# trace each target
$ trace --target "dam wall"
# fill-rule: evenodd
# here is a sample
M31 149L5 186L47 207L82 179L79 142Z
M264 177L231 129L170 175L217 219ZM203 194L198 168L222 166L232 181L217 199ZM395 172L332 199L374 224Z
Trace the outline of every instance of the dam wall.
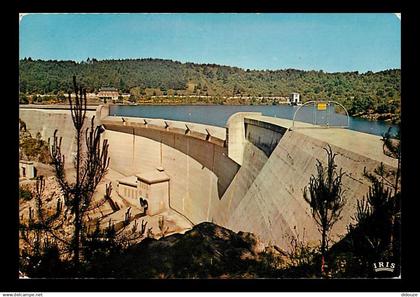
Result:
M270 123L265 122L254 119L246 118L244 119L245 133L245 139L253 144L258 148L264 152L269 157L275 148L284 134L287 130L286 128Z
M327 159L324 149L327 143L295 131L287 131L257 176L240 203L233 209L225 226L235 231L242 230L247 230L259 235L266 242L275 242L284 248L290 241L289 236L304 236L307 241L317 243L320 237L317 228L311 215L311 209L303 197L304 188L308 185L311 175L316 175L316 162L318 158L326 167ZM357 200L362 198L368 191L370 183L363 175L364 168L371 172L378 166L379 162L337 146L331 145L333 152L337 154L336 161L337 166L345 171L342 181L346 203L341 213L342 219L335 224L332 231L333 239L337 240L340 235L345 234L347 225L351 222L351 217L356 213Z
M308 124L300 123L301 129L291 129L292 121L253 114L244 117L244 124L247 128L246 141L261 149L268 158L260 168L253 170L253 181L242 198L237 200L235 207L229 209L229 217L228 221L222 221L223 225L235 231L246 230L257 234L266 242L273 242L286 249L290 248L290 236L297 236L315 244L319 243L320 236L311 214L311 209L303 197L304 188L308 185L311 176L316 174L317 159L326 167L327 157L325 149L329 144L336 155L335 159L338 169L342 168L345 173L342 180L346 202L341 214L341 218L334 226L331 232L332 240L338 240L340 236L346 233L346 229L356 211L357 201L367 194L370 183L363 175L364 170L371 172L382 163L388 169L396 169L397 161L383 154L381 137L345 129L333 128L318 128ZM244 155L244 163L251 155ZM236 187L235 182L230 187ZM276 147L271 151L272 146Z
M346 172L342 180L347 202L342 212L342 218L332 229L333 240L346 233L346 228L355 212L357 200L367 194L370 183L363 175L363 170L373 171L382 161L387 168L396 168L396 161L383 154L380 137L343 129L320 129L308 124L302 124L303 129L292 129L292 121L263 116L259 113L237 113L228 120L226 128L160 119L149 119L109 116L108 106L98 108L96 115L99 123L106 129L102 137L109 140L110 167L125 176L129 176L163 167L170 179L169 202L171 208L181 213L195 224L206 221L213 222L233 230L253 232L266 242L272 242L287 250L290 243L290 236L298 236L309 242L318 243L320 236L311 214L311 210L303 197L303 190L308 184L311 176L316 173L316 163L319 159L325 166L327 157L324 148L329 144L337 155L336 164ZM52 111L35 113L32 109L21 117L32 131L44 131L42 136L47 136L57 128L64 131L68 128L72 129L70 116L49 115ZM71 141L72 133L63 134L63 143L68 136L66 148L72 150Z
M230 221L231 215L242 201L268 159L265 153L250 142L245 142L243 152L243 162L237 173L222 198L213 202L211 210L211 217L212 221L223 226L227 226L228 222ZM241 231L245 231L248 229L244 229Z
M109 141L110 168L127 176L153 170L159 167L163 167L170 178L170 207L180 212L195 224L212 220L212 204L219 202L239 170L240 166L227 156L227 151L223 140L214 135L223 134L224 129L215 127L208 127L204 128L199 125L187 124L183 131L180 124L169 121L165 121L168 127L161 125L161 120L148 120L148 124L144 124L143 119L125 118L124 125L119 117L107 117L102 119L102 123L106 130L102 136ZM202 133L206 128L211 134L210 135ZM223 131L215 131L219 128Z
M32 137L35 137L38 132L41 134L41 138L47 142L50 137L52 142L55 130L57 130L57 136L62 138L62 152L67 161L65 164L66 168L72 166L72 162L68 161L72 159L73 155L76 151L76 146L75 131L72 120L71 114L69 110L34 109L24 108L19 109L19 118L26 123L27 130L30 132ZM83 130L91 125L91 120L95 113L94 111L87 111L86 114L87 118L85 122ZM96 119L94 124L97 124Z

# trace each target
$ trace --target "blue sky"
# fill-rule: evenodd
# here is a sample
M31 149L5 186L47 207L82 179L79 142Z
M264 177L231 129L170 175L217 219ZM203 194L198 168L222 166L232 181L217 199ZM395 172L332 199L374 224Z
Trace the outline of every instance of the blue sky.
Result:
M137 14L30 14L23 17L20 23L19 42L19 50L20 58L29 57L33 59L54 60L85 60L89 57L99 59L152 58L170 59L185 62L220 64L252 69L280 69L291 68L307 70L323 70L328 72L347 71L377 71L393 68L400 68L401 54L401 24L399 19L392 13L382 14L359 13L351 14L290 14L286 13L270 14Z

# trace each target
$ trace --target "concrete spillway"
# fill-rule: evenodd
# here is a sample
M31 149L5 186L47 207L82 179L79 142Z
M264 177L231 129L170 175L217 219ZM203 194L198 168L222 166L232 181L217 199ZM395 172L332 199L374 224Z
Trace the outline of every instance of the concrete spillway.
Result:
M262 116L258 113L237 113L230 118L225 129L218 127L157 119L126 118L109 116L107 106L98 108L96 120L106 128L103 137L109 140L111 161L110 168L127 176L163 167L170 178L170 207L181 213L195 224L206 221L214 222L236 231L251 231L267 242L271 241L287 249L289 241L288 236L299 234L309 241L319 241L319 234L311 215L310 208L303 198L303 190L316 170L316 160L326 163L326 155L323 149L328 143L337 155L336 162L346 173L343 180L347 202L342 213L342 219L334 226L333 233L335 238L344 233L355 211L357 199L361 199L368 191L369 183L363 176L364 167L370 172L382 162L389 168L396 167L396 161L384 155L379 137L343 129L318 129L302 123L301 129L291 129L291 121ZM74 150L71 121L68 111L20 110L20 116L31 132L40 131L44 138L50 137L56 128L63 137L64 152L69 155Z

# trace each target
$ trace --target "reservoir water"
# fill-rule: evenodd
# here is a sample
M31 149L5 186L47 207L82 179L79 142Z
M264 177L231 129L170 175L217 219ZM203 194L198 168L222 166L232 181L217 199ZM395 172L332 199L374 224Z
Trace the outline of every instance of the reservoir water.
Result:
M293 116L298 107L287 105L140 105L135 106L119 105L111 105L110 115L133 117L156 118L181 121L193 122L224 127L229 117L236 112L261 112L262 115L282 118L287 119L293 119ZM312 123L324 124L327 119L330 125L347 125L347 116L331 111L329 117L326 112L315 112L313 107L303 106L296 116L296 120L304 122ZM378 135L383 135L391 127L397 128L396 126L382 121L371 121L358 118L350 117L349 122L349 128L361 132ZM393 129L394 133L397 130Z

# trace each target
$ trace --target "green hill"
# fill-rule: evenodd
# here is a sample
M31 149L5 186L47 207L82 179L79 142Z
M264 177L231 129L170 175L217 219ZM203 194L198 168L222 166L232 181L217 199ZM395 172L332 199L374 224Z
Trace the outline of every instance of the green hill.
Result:
M88 92L97 92L100 87L107 86L115 87L125 93L131 92L134 97L141 97L153 95L206 95L214 97L221 96L287 96L292 92L299 92L303 101L311 100L329 99L338 101L346 106L352 115L369 114L399 114L401 92L400 83L401 70L397 69L365 73L351 72L329 73L321 71L305 71L293 69L275 70L251 70L213 64L182 63L170 60L154 59L99 60L91 59L79 63L72 61L51 61L35 60L24 58L19 62L20 80L20 92L26 94L57 94L61 91L66 92L70 89L73 75L77 75L78 79L84 84Z

